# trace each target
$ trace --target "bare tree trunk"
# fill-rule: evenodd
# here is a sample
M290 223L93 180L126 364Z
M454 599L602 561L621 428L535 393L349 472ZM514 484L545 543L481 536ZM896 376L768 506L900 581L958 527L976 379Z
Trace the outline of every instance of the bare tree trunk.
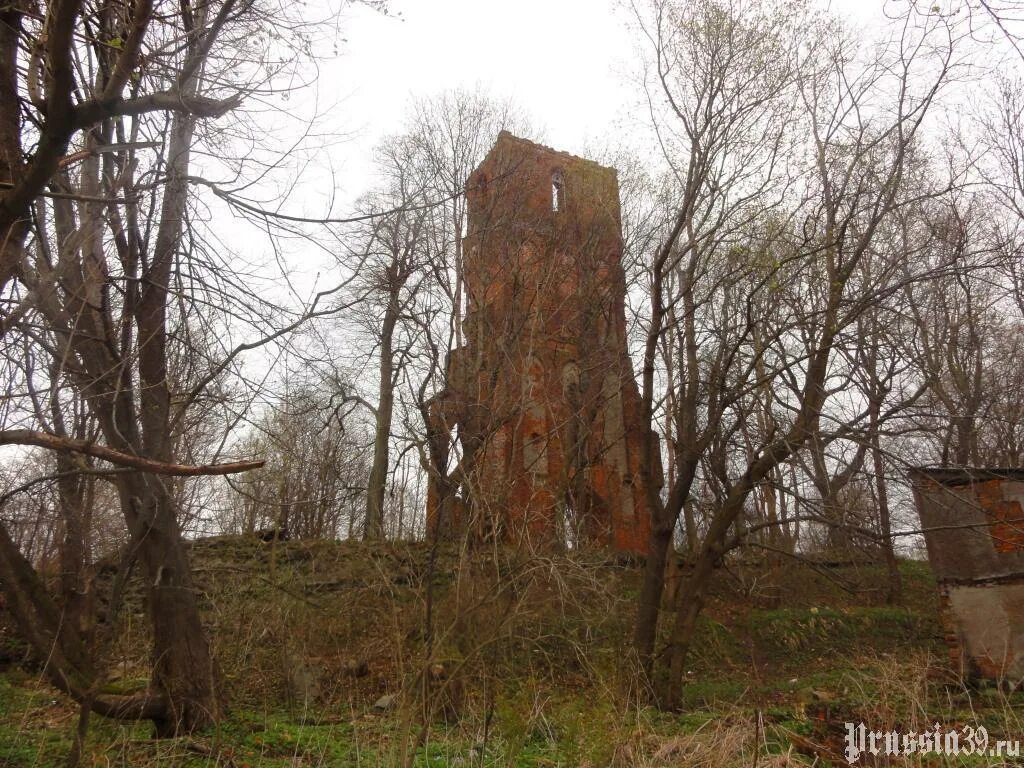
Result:
M208 727L216 722L221 714L212 653L201 622L191 570L175 516L172 496L160 478L141 474L132 476L121 488L122 502L133 509L135 519L130 528L134 540L138 542L139 558L145 568L149 614L153 626L152 687L166 696L167 710L154 720L157 735L164 738Z
M0 181L7 181L20 177L23 167L20 130L21 126L18 92L19 70L18 44L24 12L29 3L12 2L0 7ZM4 289L9 281L16 275L20 261L20 251L28 229L28 220L23 211L11 211L9 216L3 218L0 227L0 292ZM5 329L5 318L0 318L0 336ZM0 188L0 204L5 199L4 190Z
M389 465L389 454L394 396L394 361L393 338L399 312L398 297L393 290L390 295L381 329L378 402L376 408L376 423L373 461L369 477L367 493L365 538L369 540L381 540L384 536L384 505Z
M686 672L685 667L697 628L697 621L703 608L707 588L711 581L717 558L702 552L688 578L681 584L676 596L676 617L669 643L668 679L663 681L659 691L659 703L663 708L672 710L679 709Z
M638 610L634 633L634 645L643 671L648 681L653 680L657 628L661 602L665 584L665 571L674 528L674 520L666 520L667 515L662 514L656 520L652 530L638 606Z
M171 736L207 727L218 721L220 713L213 658L200 618L190 567L178 523L173 493L163 477L133 472L120 483L121 501L147 575L149 606L153 628L153 686L166 694L168 706L165 716L154 721L158 736ZM167 306L172 272L184 227L188 168L194 118L176 115L172 120L167 169L168 176L152 260L145 274L137 309L142 454L161 461L171 461L170 393L167 366ZM121 410L117 431L122 435L131 435L135 417ZM117 435L107 434L107 440L114 444Z
M653 681L654 666L658 623L665 584L665 574L678 512L679 505L670 500L668 504L656 507L654 516L650 543L638 605L638 610L634 633L634 646L643 671L649 681ZM695 460L679 463L677 481L683 480L675 489L674 498L687 498L697 469L697 464Z
M86 603L85 569L89 516L87 511L86 484L91 481L76 473L77 468L69 454L61 452L56 454L59 507L63 529L60 549L61 591L65 620L74 631L81 632L85 629ZM51 413L54 431L60 435L67 435L58 397L54 394L51 398ZM74 437L84 439L84 420L79 416Z
M880 531L882 540L883 555L886 563L888 583L886 597L887 604L899 604L902 600L902 580L892 538L890 510L888 499L884 457L879 446L879 436L876 428L872 435L872 454L875 479Z
M45 664L44 670L51 683L81 704L105 716L123 719L156 719L164 717L167 710L165 700L161 692L148 692L142 696L129 697L97 695L95 689L97 678L90 655L81 635L64 617L63 612L50 595L43 582L12 540L5 526L0 521L0 586L3 590L7 607L19 630Z

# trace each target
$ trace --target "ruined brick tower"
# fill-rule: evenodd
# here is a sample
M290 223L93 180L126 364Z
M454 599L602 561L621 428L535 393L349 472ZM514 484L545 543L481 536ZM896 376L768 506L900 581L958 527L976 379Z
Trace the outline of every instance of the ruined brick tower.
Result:
M427 526L449 534L469 530L476 535L539 545L590 542L633 554L646 554L651 522L645 474L641 470L643 440L651 440L653 461L659 462L656 438L640 421L640 398L626 347L625 283L616 170L503 133L467 183L468 233L464 241L464 279L467 296L463 347L450 354L446 389L433 402L431 427L435 437L457 431L461 455L453 483L429 483Z

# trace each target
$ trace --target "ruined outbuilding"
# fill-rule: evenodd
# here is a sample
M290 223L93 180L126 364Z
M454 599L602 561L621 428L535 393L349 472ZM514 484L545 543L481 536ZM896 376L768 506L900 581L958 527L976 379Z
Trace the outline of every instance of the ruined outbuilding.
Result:
M939 588L942 620L955 669L970 678L985 677L1018 686L1024 679L1024 490L1024 469L923 468L913 470L911 476L929 557Z
M593 542L626 553L645 554L651 526L648 478L661 474L643 472L643 461L659 462L656 437L642 424L639 395L627 348L625 310L626 288L616 170L503 133L467 183L468 230L463 249L466 302L462 346L449 355L446 387L432 403L432 436L458 435L459 465L451 483L432 478L428 494L427 527L446 534L463 533L537 545Z

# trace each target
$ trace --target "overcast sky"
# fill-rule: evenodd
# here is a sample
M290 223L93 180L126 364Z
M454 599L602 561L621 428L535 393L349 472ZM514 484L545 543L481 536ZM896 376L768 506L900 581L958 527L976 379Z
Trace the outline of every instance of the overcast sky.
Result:
M330 137L331 147L320 150L316 139L283 177L269 176L247 192L267 207L314 218L351 215L357 198L377 182L372 150L385 135L401 132L411 100L457 89L482 89L497 99L511 99L530 120L536 137L556 149L593 157L592 149L613 149L627 142L642 155L645 141L626 142L647 122L640 85L641 40L628 0L390 0L387 15L350 0L320 0L326 4L342 2L347 6L338 19L338 56L316 59L316 71L306 71L311 85L299 93L283 94L269 112L254 115L259 140L271 151L287 152L311 111L320 114L312 124L313 134ZM305 299L339 279L329 247L321 252L298 241L279 243L292 275L296 298ZM884 0L831 0L831 9L857 26L870 27L882 21ZM260 228L218 226L228 245L240 253L265 253L269 263L276 259ZM277 108L298 118L292 124Z
M500 97L510 97L533 117L551 142L567 149L577 149L590 135L607 133L635 97L625 80L632 69L633 39L627 27L628 15L615 9L615 0L400 0L392 4L392 12L402 17L386 17L365 10L353 13L346 34L348 40L336 70L351 89L348 103L366 116L365 127L372 133L399 122L409 96L480 84Z
M387 15L351 1L338 20L338 55L332 58L318 58L309 88L276 106L298 116L316 107L315 135L345 138L319 150L316 140L290 171L301 175L297 185L268 179L252 194L268 207L310 217L351 215L356 198L376 184L372 149L384 136L401 131L411 100L455 89L482 88L498 99L511 99L536 127L534 137L557 149L587 157L592 148L613 148L647 122L639 80L641 69L641 38L627 0L390 0ZM298 240L279 245L292 272L297 297L306 298L339 279L330 246L318 252ZM877 40L877 27L885 23L886 0L821 0L822 4ZM232 247L244 253L268 252L268 261L276 259L260 230L218 225ZM265 146L285 153L295 138L295 126L284 127L276 140L266 139L283 114L271 110L254 118ZM630 142L642 157L644 141ZM908 0L888 0L890 11ZM964 0L934 0L956 4ZM346 0L319 0L326 4Z
M409 99L456 88L482 86L498 98L512 98L539 128L547 144L577 154L628 129L632 116L637 118L639 93L635 81L638 70L637 37L630 27L632 14L624 0L391 0L388 17L358 5L347 12L341 29L346 41L337 60L324 64L318 85L321 103L336 100L330 121L336 129L354 133L352 141L335 159L346 195L353 194L368 171L368 152L381 136L399 130ZM881 16L882 3L877 0L845 0L831 3L834 10L861 25Z

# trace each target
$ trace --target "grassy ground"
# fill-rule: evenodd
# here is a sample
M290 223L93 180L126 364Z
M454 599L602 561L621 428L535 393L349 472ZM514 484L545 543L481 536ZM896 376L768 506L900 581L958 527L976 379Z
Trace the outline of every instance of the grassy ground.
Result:
M145 724L125 725L94 719L82 764L93 766L568 766L744 766L840 764L844 721L863 721L874 729L922 730L931 724L985 726L994 738L1023 737L1021 695L965 688L949 672L937 622L933 582L924 564L904 562L905 607L881 605L883 574L877 567L817 569L796 565L723 570L703 620L687 678L684 713L668 714L647 707L626 653L639 577L637 570L586 558L545 558L498 550L465 558L455 551L443 551L432 569L427 548L310 542L271 543L228 539L197 543L194 557L208 621L223 675L229 711L217 731L188 739L153 741ZM79 713L27 664L0 673L0 767L62 766ZM109 653L109 690L126 693L145 684L147 637L139 586L126 603L118 645ZM430 632L425 625L427 582L434 591ZM998 759L961 759L949 764L1000 765ZM918 758L906 764L945 764Z

